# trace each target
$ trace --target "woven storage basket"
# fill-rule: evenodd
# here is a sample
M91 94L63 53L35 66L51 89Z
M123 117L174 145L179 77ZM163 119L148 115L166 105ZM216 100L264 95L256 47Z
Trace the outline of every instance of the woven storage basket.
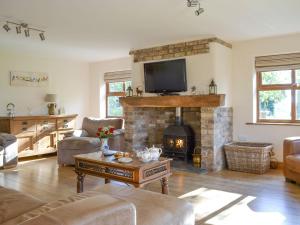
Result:
M225 151L227 163L230 170L245 172L251 173L262 174L268 171L270 167L270 152L273 148L272 144L268 143L262 143L240 142L233 142L225 145Z

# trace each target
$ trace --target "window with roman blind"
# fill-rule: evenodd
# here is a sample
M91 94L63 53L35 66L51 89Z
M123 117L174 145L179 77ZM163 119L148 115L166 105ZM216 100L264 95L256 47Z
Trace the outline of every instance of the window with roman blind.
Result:
M300 53L294 53L290 54L286 54L267 56L255 57L255 65L257 73L257 122L297 123L300 123Z
M130 69L125 71L109 72L104 74L104 78L106 85L106 117L123 117L123 109L119 102L119 98L122 97L126 96L126 90L129 86L133 86L131 80L132 78Z

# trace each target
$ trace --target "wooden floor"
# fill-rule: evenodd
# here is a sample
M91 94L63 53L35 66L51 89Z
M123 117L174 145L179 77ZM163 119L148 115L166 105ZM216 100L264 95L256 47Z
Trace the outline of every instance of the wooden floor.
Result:
M186 199L194 204L197 215L197 224L226 225L300 225L300 186L289 183L285 183L284 178L279 170L274 170L264 175L257 175L234 172L225 170L218 173L201 174L173 171L173 175L169 178L170 195ZM3 171L0 171L0 185L18 190L32 195L44 201L52 201L66 197L76 192L76 177L72 167L66 167L58 168L55 157L22 162L17 168ZM104 183L103 179L87 176L85 180L85 190L91 190ZM144 188L153 191L160 192L160 184L157 182L148 185Z

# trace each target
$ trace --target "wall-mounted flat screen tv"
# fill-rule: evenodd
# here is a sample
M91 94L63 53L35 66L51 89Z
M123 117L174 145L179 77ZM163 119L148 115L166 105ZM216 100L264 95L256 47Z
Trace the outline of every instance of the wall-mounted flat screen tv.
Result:
M144 63L144 67L145 91L149 93L167 93L182 92L187 90L186 69L186 59L176 59L178 60L160 61L161 62Z

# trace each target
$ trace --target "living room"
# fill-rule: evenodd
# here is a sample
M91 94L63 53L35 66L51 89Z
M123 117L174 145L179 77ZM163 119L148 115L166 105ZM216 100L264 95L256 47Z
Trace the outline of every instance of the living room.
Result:
M231 0L224 2L210 0L120 1L98 1L2 0L0 4L0 167L0 224L221 224L299 224L300 194L299 117L300 49L299 2L293 0L283 1L241 1Z

